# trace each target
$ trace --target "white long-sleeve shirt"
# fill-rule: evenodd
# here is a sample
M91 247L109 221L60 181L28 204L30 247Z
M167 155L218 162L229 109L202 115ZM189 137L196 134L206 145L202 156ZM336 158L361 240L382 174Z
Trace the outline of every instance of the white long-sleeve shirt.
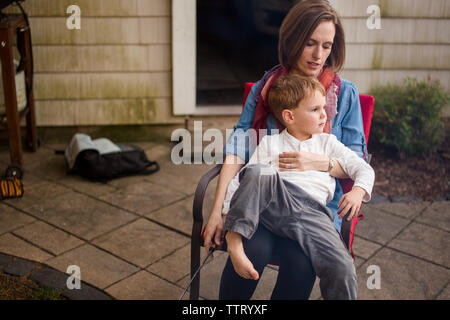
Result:
M346 174L354 181L354 187L358 186L364 189L368 193L362 201L367 202L370 200L375 177L373 169L364 160L357 156L355 152L343 145L334 135L325 133L319 134L313 134L310 139L303 141L298 140L294 137L285 129L280 134L274 135L267 135L263 137L247 165L254 164L266 164L278 171L282 179L285 179L299 186L312 197L324 205L333 199L335 188L335 178L330 176L328 172L310 170L306 171L279 171L278 162L279 153L286 152L300 151L326 155L337 160ZM228 187L223 206L222 213L224 214L228 213L231 199L234 193L239 186L239 172L230 182Z

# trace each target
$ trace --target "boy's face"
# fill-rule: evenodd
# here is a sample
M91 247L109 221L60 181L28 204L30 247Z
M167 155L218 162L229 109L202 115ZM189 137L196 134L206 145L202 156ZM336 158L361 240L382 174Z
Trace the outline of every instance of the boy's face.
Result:
M297 138L304 139L310 138L312 134L318 134L322 133L327 119L327 116L324 107L327 101L320 91L316 90L314 92L303 99L299 104L299 106L291 111L291 115L287 126L291 134L297 135Z

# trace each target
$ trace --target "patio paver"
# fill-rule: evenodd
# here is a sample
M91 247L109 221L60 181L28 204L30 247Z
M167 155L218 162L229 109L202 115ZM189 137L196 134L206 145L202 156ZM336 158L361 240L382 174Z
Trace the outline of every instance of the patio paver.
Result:
M415 299L435 299L448 282L450 278L450 270L427 262L412 256L388 248L384 248L357 270L358 282L358 299L362 300L383 299L389 300L394 299L404 300ZM375 265L379 267L380 271L380 289L368 289L367 282L374 273L367 273L369 265Z
M386 244L396 236L410 221L404 218L398 217L373 208L367 205L362 208L361 212L365 214L364 219L358 223L355 231L355 235L379 244Z
M142 268L144 268L161 258L170 254L177 249L187 244L190 241L185 237L145 219L140 219L98 238L93 241L94 244Z
M440 265L450 268L450 234L444 231L417 223L413 223L404 230L392 241L387 245L390 247L433 262Z
M355 256L358 256L367 259L379 249L382 247L380 245L364 239L357 236L354 237L353 248Z
M7 254L39 262L43 262L53 257L53 256L45 252L39 248L30 244L19 238L9 233L0 236L0 244L1 252Z
M0 234L8 232L30 223L36 220L36 219L15 209L8 206L4 204L0 203Z
M168 280L175 283L185 277L190 275L190 242L188 244L169 255L150 265L146 270L160 277ZM200 259L202 263L206 256L205 250L204 249L200 251L201 257ZM214 256L217 257L226 253L219 251L214 253ZM210 258L207 263L208 263L212 260Z
M445 288L438 296L436 299L439 300L450 300L450 282Z
M376 204L370 205L371 208L378 209L408 219L413 219L426 209L430 204L427 202L412 202L408 203L400 202L395 202L391 203Z
M19 258L42 263L59 271L48 268L31 272L30 276L37 275L43 280L65 289L67 276L66 270L70 264L80 266L82 284L87 288L84 292L64 290L70 299L109 298L104 294L99 294L98 288L118 299L178 299L190 279L190 236L192 225L192 209L194 192L200 177L215 165L176 165L171 162L170 154L173 143L139 142L149 159L158 161L162 170L150 176L136 176L113 180L105 184L92 182L79 176L67 175L64 156L54 154L53 149L63 149L64 146L43 146L35 153L24 152L25 184L26 192L23 198L0 201L0 269ZM450 225L450 202L410 202L410 197L401 198L396 204L375 195L373 202L363 206L364 219L357 225L354 245L355 261L358 277L359 299L450 299L450 258L448 253ZM221 273L228 257L227 253L219 252L201 270L200 299L217 299ZM266 268L252 299L270 299L279 268L271 266ZM366 272L371 265L379 265L381 273L381 289L367 289L367 280L372 275ZM216 178L207 189L204 206L204 222L206 223L217 183ZM5 148L0 151L0 161L4 166L9 163L9 151ZM319 284L316 280L310 299L321 299ZM201 248L201 261L207 255Z
M46 201L44 205L37 205L26 209L27 212L43 220L83 239L90 240L137 218L137 216L118 208L75 192L70 192L59 196L53 199Z
M43 180L36 184L31 187L25 186L26 189L25 194L22 198L15 198L6 200L6 203L19 209L26 211L27 208L34 207L45 208L51 200L63 194L72 192L70 189L55 183Z
M141 183L131 184L121 189L119 189L114 192L101 196L99 199L114 205L134 212L140 215L145 215L153 211L169 205L187 196L186 195L176 191L153 184L155 183L145 182L139 182Z
M188 235L190 235L192 231L192 211L194 196L189 196L188 198L184 199L173 204L158 210L152 212L146 215L150 219L161 223L169 227L173 228L182 232ZM208 192L205 196L203 209L203 213L204 223L206 223L209 213L208 209L212 206L214 194Z
M106 289L106 292L119 299L126 300L146 300L150 297L157 300L177 300L183 292L183 289L174 285L155 276L144 270L135 274L128 278L121 281Z
M81 280L94 285L99 288L103 289L110 285L123 279L138 271L138 268L104 251L92 246L92 245L87 244L65 253L46 262L50 266L62 272L66 272L67 268L71 265L75 265L80 268Z
M428 206L424 212L414 220L417 222L419 222L450 232L450 202L446 201L438 201L440 202L435 202Z
M40 221L37 221L24 227L16 230L13 233L30 242L56 255L60 254L73 248L79 246L85 242L65 232L45 223Z

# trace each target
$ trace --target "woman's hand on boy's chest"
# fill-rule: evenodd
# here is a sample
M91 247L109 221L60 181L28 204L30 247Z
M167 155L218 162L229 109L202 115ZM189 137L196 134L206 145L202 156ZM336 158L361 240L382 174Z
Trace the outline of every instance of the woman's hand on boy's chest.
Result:
M293 151L289 152L284 152L278 155L278 166L281 171L306 171L310 170L317 171L327 171L329 164L329 160L328 156L321 154L314 153L303 151Z

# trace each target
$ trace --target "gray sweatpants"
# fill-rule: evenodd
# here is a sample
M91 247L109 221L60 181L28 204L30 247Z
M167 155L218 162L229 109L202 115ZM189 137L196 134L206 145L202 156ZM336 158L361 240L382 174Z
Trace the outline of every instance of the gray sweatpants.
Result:
M260 221L268 229L274 233L297 241L305 253L311 260L314 269L320 280L320 288L324 299L357 299L357 287L356 274L353 260L345 246L340 235L334 226L332 212L326 207L315 200L299 187L281 178L275 169L264 165L256 164L245 167L240 173L240 185L232 198L224 229L234 231L246 238L250 239L256 230Z

